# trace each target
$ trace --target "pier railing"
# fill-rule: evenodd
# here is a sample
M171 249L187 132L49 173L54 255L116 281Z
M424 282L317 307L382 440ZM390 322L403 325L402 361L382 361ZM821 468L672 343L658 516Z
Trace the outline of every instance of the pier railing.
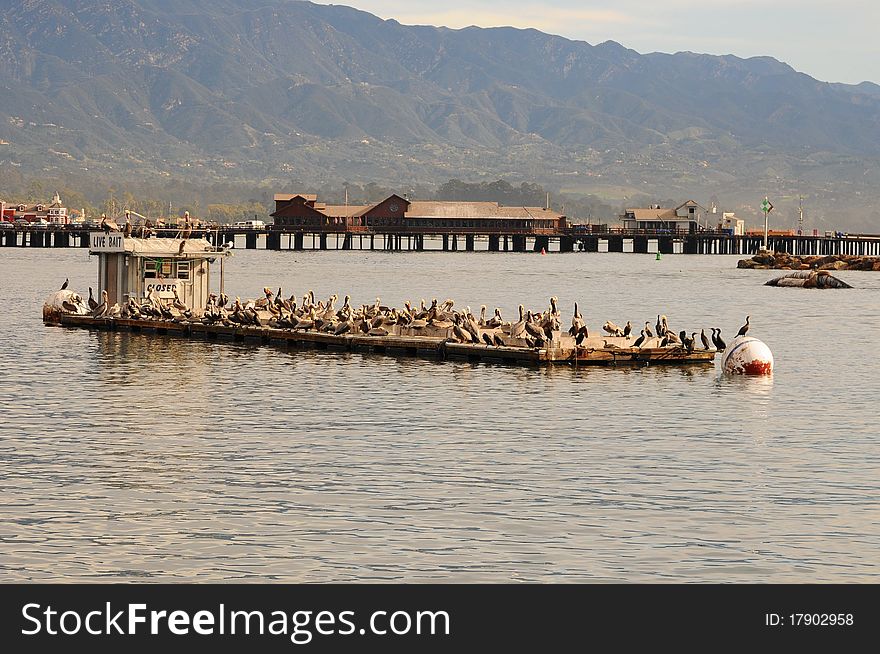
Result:
M429 244L442 242L443 251L473 251L478 250L523 252L560 251L710 254L753 255L763 246L763 235L752 231L741 235L731 234L729 230L703 229L698 231L633 229L603 225L573 225L565 229L502 227L492 229L459 225L454 227L334 224L294 227L274 225L256 228L231 225L210 224L192 226L188 232L191 238L204 237L217 246L231 242L248 249L293 250L318 249L412 251L442 249ZM776 232L769 235L770 250L798 255L835 255L880 256L880 235L828 232L799 235L793 232ZM8 224L0 229L0 247L89 247L89 233L101 229L81 224L27 226ZM177 238L183 233L183 226L150 227L150 236ZM139 227L133 230L132 236L143 235Z

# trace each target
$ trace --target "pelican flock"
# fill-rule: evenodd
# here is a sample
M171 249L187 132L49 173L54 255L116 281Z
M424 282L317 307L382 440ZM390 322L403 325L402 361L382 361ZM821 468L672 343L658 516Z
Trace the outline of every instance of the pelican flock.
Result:
M448 341L494 347L515 347L540 348L560 345L563 338L574 339L574 345L585 347L677 348L691 352L701 343L703 350L723 351L726 346L720 335L720 328L712 327L711 345L703 327L689 332L683 329L677 334L670 329L666 315L657 314L656 335L648 319L638 334L632 334L633 321L627 320L623 329L610 319L604 322L594 338L576 302L569 329L562 331L558 298L552 296L546 308L528 309L521 303L518 308L518 320L504 320L500 308L495 307L491 317L487 318L488 307L482 304L477 317L469 306L459 310L451 297L440 302L435 297L429 305L423 298L418 305L408 300L400 308L385 305L378 296L373 304L352 305L350 295L345 295L341 307L336 307L340 297L334 293L325 300L318 300L311 289L301 296L293 292L285 298L281 286L276 293L269 287L264 287L262 296L252 299L231 298L224 293L211 293L205 307L194 311L175 294L173 299L161 298L153 291L140 301L133 298L111 305L106 291L100 293L100 302L94 299L90 287L87 305L78 294L66 311L101 318L142 319L243 327L267 327L286 330L319 332L336 335L355 334L374 336L396 335L442 337Z

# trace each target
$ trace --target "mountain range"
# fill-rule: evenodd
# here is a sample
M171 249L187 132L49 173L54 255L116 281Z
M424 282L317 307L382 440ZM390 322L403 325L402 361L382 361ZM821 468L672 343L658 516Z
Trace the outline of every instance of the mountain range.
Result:
M611 40L594 46L531 29L409 26L348 7L279 0L0 0L0 171L11 166L33 175L89 174L123 180L128 177L321 183L331 180L372 181L401 188L451 179L536 181L568 193L588 193L624 204L655 197L682 197L754 214L765 194L773 198L779 220L791 222L802 194L814 223L871 231L880 227L880 86L869 82L856 85L821 82L770 57L712 56L688 52L640 54Z

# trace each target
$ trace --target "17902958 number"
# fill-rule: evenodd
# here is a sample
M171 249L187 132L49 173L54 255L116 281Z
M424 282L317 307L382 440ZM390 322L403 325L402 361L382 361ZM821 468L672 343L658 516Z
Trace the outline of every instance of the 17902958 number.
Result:
M849 626L853 624L854 619L852 614L836 613L827 614L809 613L793 613L789 616L791 626Z

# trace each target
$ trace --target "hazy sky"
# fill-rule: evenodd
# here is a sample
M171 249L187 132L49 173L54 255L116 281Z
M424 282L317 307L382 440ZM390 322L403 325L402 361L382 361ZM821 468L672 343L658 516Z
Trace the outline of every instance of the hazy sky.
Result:
M732 54L743 57L766 55L774 57L820 80L853 83L864 81L880 82L880 0L545 0L352 0L333 4L345 4L408 24L443 25L454 28L472 25L529 27L594 44L611 39L642 53L689 51L713 54Z

